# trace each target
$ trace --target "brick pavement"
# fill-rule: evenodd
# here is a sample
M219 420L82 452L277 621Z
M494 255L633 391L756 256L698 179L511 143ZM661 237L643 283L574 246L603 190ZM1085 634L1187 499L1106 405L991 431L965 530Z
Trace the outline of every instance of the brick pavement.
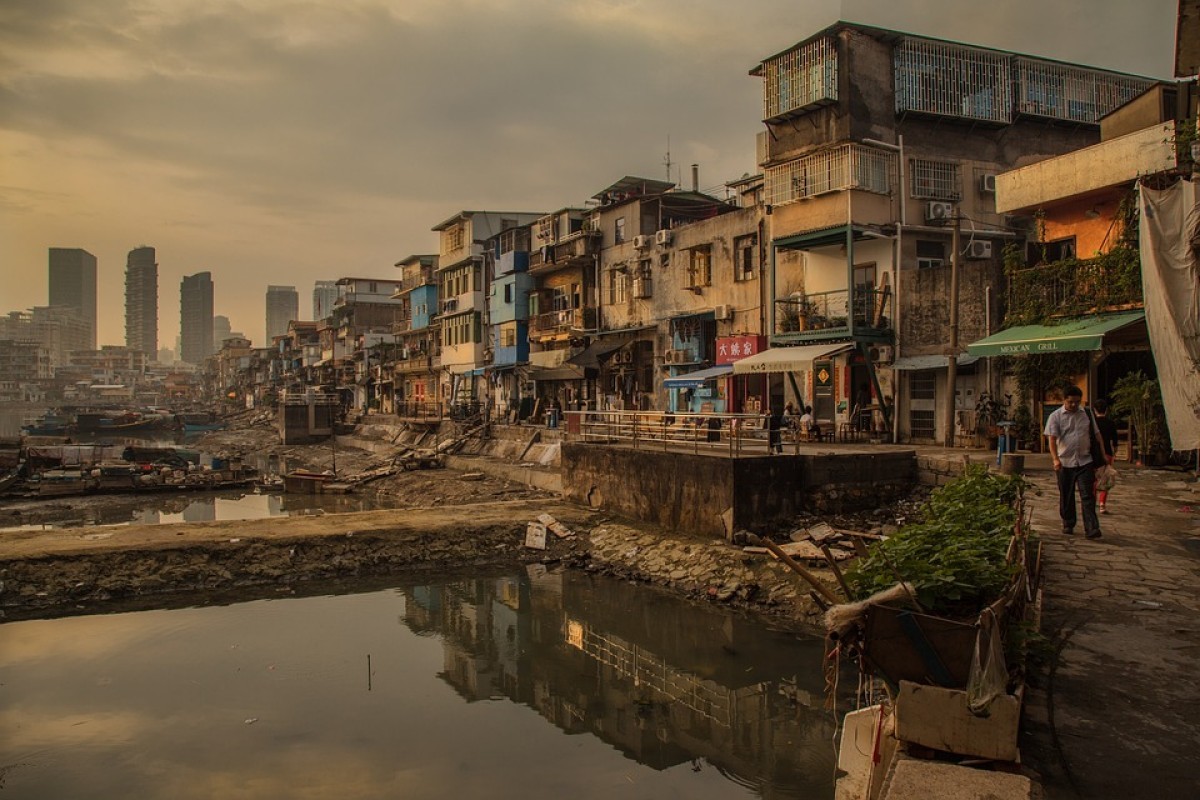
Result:
M1195 675L1200 651L1200 489L1187 473L1118 467L1122 479L1109 498L1110 514L1100 517L1104 536L1099 540L1063 535L1057 513L1057 492L1048 456L1026 456L1026 475L1042 494L1031 496L1034 528L1045 540L1043 629L1054 651L1030 675L1021 745L1026 764L1042 775L1046 799L1105 798L1169 800L1200 797L1200 691Z

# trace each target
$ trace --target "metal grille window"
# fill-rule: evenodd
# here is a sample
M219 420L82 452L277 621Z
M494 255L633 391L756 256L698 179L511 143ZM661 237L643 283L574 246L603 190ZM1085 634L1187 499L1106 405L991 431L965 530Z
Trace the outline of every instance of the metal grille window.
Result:
M892 153L857 145L845 145L820 151L766 170L767 203L779 205L833 191L856 189L883 194L890 194L892 167L895 157Z
M917 370L912 372L909 381L910 390L909 395L911 400L935 400L936 374L934 370Z
M960 167L955 163L922 159L910 159L911 191L912 198L958 201L962 197L961 188Z
M744 281L754 278L756 270L757 235L752 235L737 237L734 241L734 281Z
M935 411L931 410L917 410L915 409L910 412L910 429L911 437L915 439L935 439Z
M764 78L763 119L768 121L784 118L789 114L825 102L836 102L838 98L838 54L835 40L831 37L824 37L763 62L762 74Z
M712 286L712 264L710 247L706 245L690 250L688 273L688 287L701 287Z
M1093 70L1019 57L1016 62L1017 109L1020 113L1078 122L1096 124L1101 117L1145 91L1153 85L1152 81L1108 74Z
M907 38L894 49L896 112L911 111L1005 123L1011 122L1013 105L1009 62L1006 55L946 43Z

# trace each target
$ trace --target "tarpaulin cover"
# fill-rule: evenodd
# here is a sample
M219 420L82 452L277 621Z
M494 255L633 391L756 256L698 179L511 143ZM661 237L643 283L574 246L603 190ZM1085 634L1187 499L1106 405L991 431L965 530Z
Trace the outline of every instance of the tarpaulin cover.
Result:
M1196 247L1200 224L1199 190L1194 182L1181 180L1166 190L1156 190L1141 185L1139 195L1140 227L1140 252L1147 327L1155 359L1172 447L1176 450L1200 449L1200 268Z

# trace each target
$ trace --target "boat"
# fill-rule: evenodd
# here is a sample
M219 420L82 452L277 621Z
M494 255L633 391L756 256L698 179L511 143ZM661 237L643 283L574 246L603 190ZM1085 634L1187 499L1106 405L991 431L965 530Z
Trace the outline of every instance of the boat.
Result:
M168 430L171 426L172 419L166 414L130 411L116 412L81 412L77 414L73 430L79 433L133 433L147 431Z
M187 433L221 430L226 427L226 423L211 412L204 413L184 412L176 414L174 418L177 429Z
M314 494L350 494L353 488L350 484L339 482L336 475L331 472L320 473L302 470L296 470L285 474L283 478L286 491L293 493Z
M71 419L65 415L53 412L49 412L41 417L27 421L20 430L24 435L35 436L63 436L67 434Z
M280 491L286 491L286 484L283 477L276 475L265 475L254 481L254 488L258 493L262 493Z

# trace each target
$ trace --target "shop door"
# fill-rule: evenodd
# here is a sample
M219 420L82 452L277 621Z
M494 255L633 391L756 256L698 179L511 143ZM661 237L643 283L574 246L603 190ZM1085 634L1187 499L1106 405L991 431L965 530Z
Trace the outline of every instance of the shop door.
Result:
M834 430L835 409L833 368L831 361L818 361L813 363L813 416L824 430Z

